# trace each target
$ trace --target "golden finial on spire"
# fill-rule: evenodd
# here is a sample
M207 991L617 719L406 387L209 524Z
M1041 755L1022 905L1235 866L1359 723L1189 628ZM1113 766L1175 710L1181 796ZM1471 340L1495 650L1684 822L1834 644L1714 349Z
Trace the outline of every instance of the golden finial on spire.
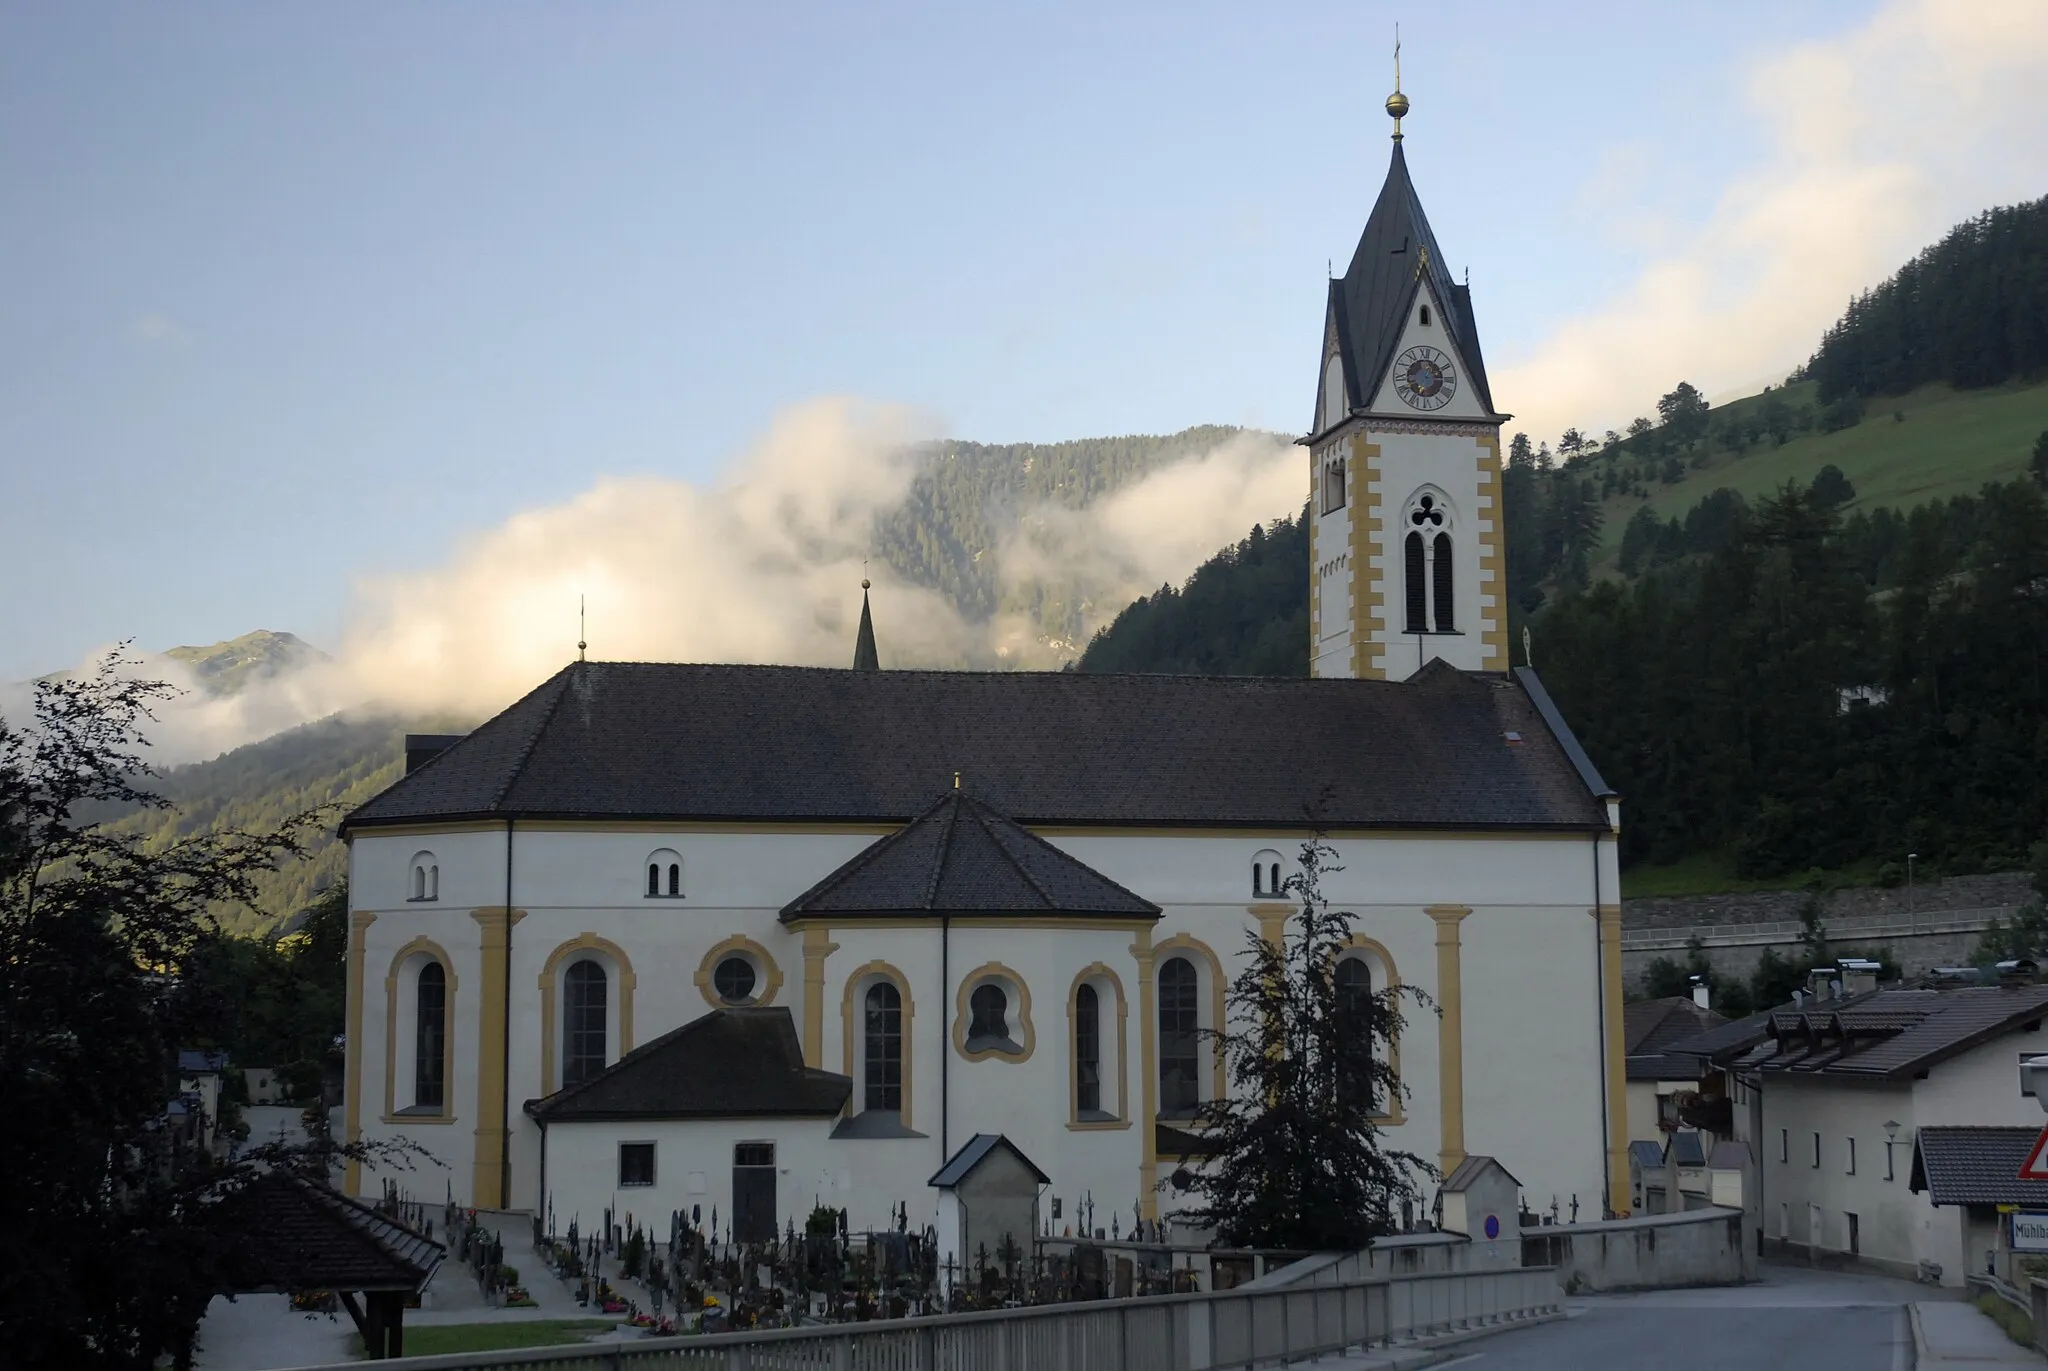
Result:
M1410 102L1400 89L1400 43L1397 22L1396 27L1396 41L1394 50L1395 82L1394 92L1387 99L1385 108L1395 122L1395 129L1392 138L1398 143L1403 138L1400 121L1409 112Z
M586 660L587 644L587 631L586 598L579 594L579 640L578 644L579 662Z

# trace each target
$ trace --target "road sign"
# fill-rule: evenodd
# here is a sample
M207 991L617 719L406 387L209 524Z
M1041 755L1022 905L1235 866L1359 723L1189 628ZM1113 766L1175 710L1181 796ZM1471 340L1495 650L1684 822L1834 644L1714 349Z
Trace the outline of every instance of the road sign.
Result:
M2048 1181L2048 1126L2044 1128L2032 1146L2018 1173L2018 1179L2026 1181Z

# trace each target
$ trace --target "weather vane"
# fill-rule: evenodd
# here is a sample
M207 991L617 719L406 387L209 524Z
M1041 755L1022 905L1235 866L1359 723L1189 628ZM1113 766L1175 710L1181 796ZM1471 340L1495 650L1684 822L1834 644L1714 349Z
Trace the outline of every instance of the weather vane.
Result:
M586 660L587 644L587 634L586 597L579 594L579 640L578 644L579 662Z
M1400 88L1400 41L1397 21L1396 26L1396 40L1394 49L1395 89L1386 102L1386 109L1395 122L1395 130L1392 136L1397 143L1402 140L1401 120L1410 108L1410 103Z

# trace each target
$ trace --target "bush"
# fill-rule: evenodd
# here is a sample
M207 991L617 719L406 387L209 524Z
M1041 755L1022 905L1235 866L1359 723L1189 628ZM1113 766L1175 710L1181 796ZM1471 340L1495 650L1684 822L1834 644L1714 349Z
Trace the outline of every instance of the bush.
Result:
M1881 888L1894 889L1904 884L1905 877L1905 867L1896 861L1888 861L1880 864L1876 874L1877 883Z
M1978 1296L1974 1303L1976 1307L1998 1324L2013 1342L2032 1351L2034 1345L2034 1332L2031 1318L1992 1293Z

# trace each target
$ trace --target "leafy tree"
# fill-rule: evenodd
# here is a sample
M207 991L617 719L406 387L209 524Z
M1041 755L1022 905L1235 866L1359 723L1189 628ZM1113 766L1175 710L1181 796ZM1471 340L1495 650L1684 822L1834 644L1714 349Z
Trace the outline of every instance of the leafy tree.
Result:
M2030 459L2029 471L2037 486L2048 489L2048 430L2044 430L2035 442Z
M0 1246L0 1338L11 1366L148 1369L163 1355L188 1365L194 1329L239 1244L217 1221L226 1200L261 1167L303 1166L320 1175L337 1149L321 1140L296 1148L258 1148L232 1167L181 1149L163 1124L175 1087L176 1049L218 1022L226 1006L183 973L208 929L208 908L251 898L256 874L301 850L316 815L300 815L267 835L209 833L157 847L96 821L95 816L129 807L161 807L139 749L151 706L172 693L165 685L124 678L127 661L116 651L88 678L38 681L31 724L0 723L0 1098L8 1101L9 1127L0 1134L0 1203L9 1239Z
M1349 943L1352 915L1331 909L1319 888L1335 851L1319 839L1302 846L1300 874L1291 883L1302 904L1277 945L1249 930L1245 965L1228 988L1229 1023L1208 1035L1226 1062L1232 1090L1198 1111L1213 1155L1183 1181L1200 1202L1189 1217L1213 1226L1228 1245L1318 1251L1360 1248L1372 1238L1398 1230L1401 1204L1422 1198L1421 1181L1436 1178L1435 1168L1418 1156L1388 1148L1378 1121L1381 1103L1407 1094L1386 1057L1374 1047L1397 1039L1404 1026L1404 1001L1430 1004L1413 986L1349 992L1337 980L1338 957Z
M1829 464L1823 466L1810 483L1810 492L1816 502L1830 509L1837 509L1855 499L1855 487L1837 466Z
M1706 433L1709 420L1709 405L1706 399L1691 383L1681 381L1674 390L1658 399L1658 411L1666 434L1672 443L1691 449Z

